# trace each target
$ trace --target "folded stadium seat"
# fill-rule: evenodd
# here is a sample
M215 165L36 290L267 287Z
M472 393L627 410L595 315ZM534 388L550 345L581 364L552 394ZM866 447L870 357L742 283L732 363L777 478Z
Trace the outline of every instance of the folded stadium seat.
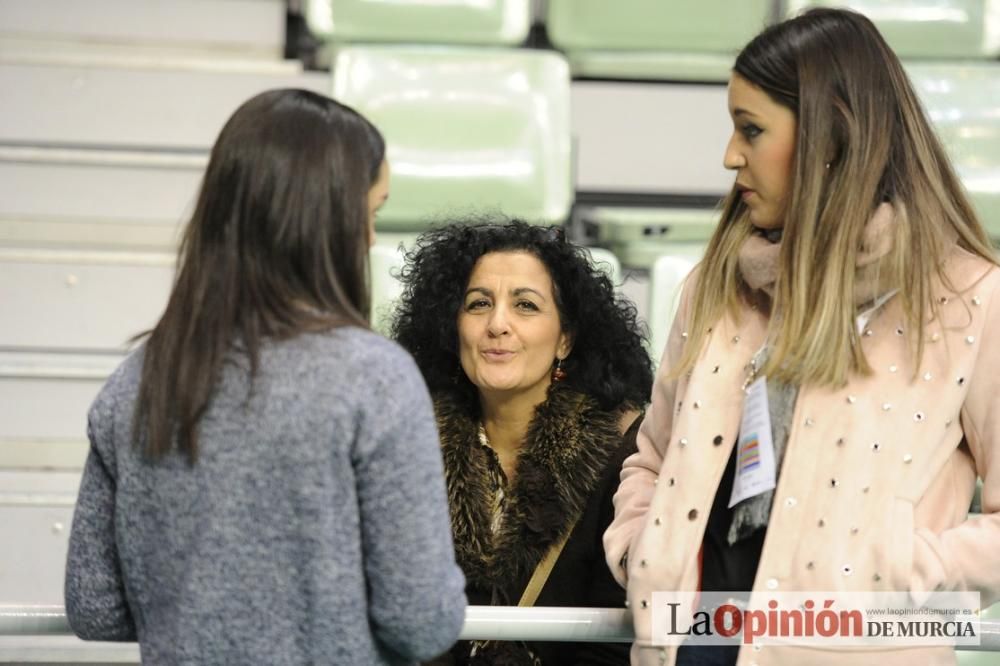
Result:
M650 331L650 353L655 363L659 364L678 307L683 282L700 259L705 246L695 243L677 245L671 254L663 254L654 261L650 272L649 291L649 300L647 321Z
M336 43L415 43L438 44L515 45L525 42L531 25L531 0L494 0L486 3L481 0L409 0L405 2L387 2L383 0L307 0L304 9L307 24L314 35L326 41Z
M717 223L718 210L703 208L639 208L604 206L587 207L581 214L583 227L590 239L597 244L611 249L624 266L631 268L650 269L658 258L665 254L678 254L682 256L699 258Z
M850 8L867 16L875 23L895 52L903 59L974 59L978 58L995 59L1000 53L1000 5L986 0L849 0L787 0L787 16L794 16L806 8L821 6Z
M772 2L767 0L676 0L669 2L658 0L550 0L546 22L550 41L568 55L575 78L671 80L678 81L727 81L735 53L772 19Z
M1000 63L912 63L906 63L906 68L935 128L945 145L958 173L983 223L994 239L1000 238L1000 116L996 113L1000 105Z
M569 71L565 60L558 53L481 47L353 46L337 47L333 59L332 95L369 117L385 134L392 173L392 193L377 222L378 231L415 232L438 222L480 214L501 213L539 223L564 223L572 202L569 103Z

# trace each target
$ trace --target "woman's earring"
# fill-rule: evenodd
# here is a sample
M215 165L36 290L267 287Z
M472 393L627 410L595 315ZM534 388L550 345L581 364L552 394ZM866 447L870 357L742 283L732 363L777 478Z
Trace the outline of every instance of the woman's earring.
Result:
M831 167L831 162L827 162L826 164L825 162L825 167L828 171Z
M565 371L561 367L562 359L557 358L557 361L552 373L552 382L560 382L565 379L566 375Z

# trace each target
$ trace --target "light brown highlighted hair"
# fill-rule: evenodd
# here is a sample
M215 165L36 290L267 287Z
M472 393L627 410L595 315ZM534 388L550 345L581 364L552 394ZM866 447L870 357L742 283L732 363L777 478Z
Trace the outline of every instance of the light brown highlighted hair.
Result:
M917 360L922 355L924 322L938 313L930 295L936 279L948 284L941 266L952 243L995 264L992 247L899 61L871 21L856 12L833 9L815 9L763 30L738 55L732 73L761 88L776 102L795 112L797 137L776 287L769 333L773 348L764 373L794 384L843 385L851 372L870 373L856 327L855 268L861 235L878 204L889 201L897 211L893 250L886 261L879 283L898 289ZM712 324L753 297L738 271L738 252L752 231L747 208L734 188L723 202L720 222L708 246L694 294L689 337L676 373L681 374L693 367Z

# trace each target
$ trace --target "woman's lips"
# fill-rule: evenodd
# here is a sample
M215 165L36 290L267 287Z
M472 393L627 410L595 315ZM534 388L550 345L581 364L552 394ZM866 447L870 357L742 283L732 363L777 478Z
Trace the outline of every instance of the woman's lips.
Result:
M494 361L504 361L514 356L514 352L506 350L485 350L481 353L487 360Z
M755 192L752 190L744 189L740 192L742 200L746 202Z

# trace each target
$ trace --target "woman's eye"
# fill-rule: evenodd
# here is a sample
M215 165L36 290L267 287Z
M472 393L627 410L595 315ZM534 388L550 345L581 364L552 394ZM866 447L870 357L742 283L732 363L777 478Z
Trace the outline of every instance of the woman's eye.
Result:
M466 305L466 309L470 311L484 308L489 306L489 301L486 299L477 299L470 302Z
M754 124L745 124L741 129L742 132L747 139L751 139L755 138L762 133L762 129Z
M518 309L533 311L537 311L538 307L531 301L522 300L517 302Z

